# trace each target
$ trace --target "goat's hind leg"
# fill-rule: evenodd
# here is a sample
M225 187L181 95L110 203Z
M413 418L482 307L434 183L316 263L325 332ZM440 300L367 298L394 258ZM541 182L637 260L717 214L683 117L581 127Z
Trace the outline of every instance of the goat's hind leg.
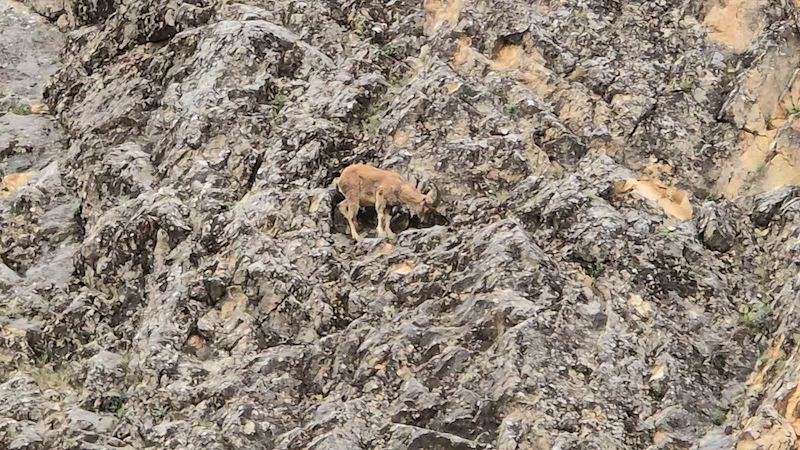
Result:
M386 201L385 197L381 191L376 192L375 207L378 221L376 230L379 237L386 237L385 229Z

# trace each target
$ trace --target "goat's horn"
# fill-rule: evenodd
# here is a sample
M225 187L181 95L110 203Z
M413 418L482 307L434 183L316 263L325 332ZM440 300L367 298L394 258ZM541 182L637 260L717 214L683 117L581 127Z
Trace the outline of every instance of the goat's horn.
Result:
M438 187L434 182L429 180L428 183L430 187L426 195L430 197L432 202L432 206L435 208L440 204L441 198L440 191Z

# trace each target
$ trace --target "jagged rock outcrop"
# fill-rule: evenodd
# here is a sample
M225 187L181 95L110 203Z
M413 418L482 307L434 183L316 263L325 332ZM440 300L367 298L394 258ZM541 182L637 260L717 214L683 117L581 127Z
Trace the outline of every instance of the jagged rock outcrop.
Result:
M798 141L797 6L789 2L538 2L433 0L389 3L157 1L31 1L29 5L67 31L63 55L43 94L51 116L42 116L31 144L20 146L17 110L0 115L0 153L7 195L0 196L0 294L0 443L8 448L385 449L743 449L772 444L784 450L795 446L798 271ZM400 172L421 186L435 185L443 198L437 215L423 221L395 207L396 240L353 242L335 205L342 199L330 183L347 164L363 161ZM359 216L365 228L375 217L367 208Z

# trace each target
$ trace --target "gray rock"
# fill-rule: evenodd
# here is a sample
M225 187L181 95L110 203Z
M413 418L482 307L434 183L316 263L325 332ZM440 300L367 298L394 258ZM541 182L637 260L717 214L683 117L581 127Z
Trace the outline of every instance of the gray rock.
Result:
M698 228L701 234L701 238L705 246L712 250L723 252L727 252L734 244L736 237L735 231L732 226L731 219L727 210L735 207L725 203L719 204L712 202L706 202L701 208L698 215Z
M785 161L792 162L797 115L784 114L799 47L792 5L745 8L734 40L713 22L728 6L695 2L578 3L462 2L264 2L31 0L27 3L69 32L63 36L18 4L0 0L0 74L11 78L0 98L0 173L32 175L0 194L0 444L46 448L327 449L624 449L757 447L759 439L796 440L785 406L797 388L797 308L798 195ZM364 207L357 216L366 241L354 243L337 206L343 199L331 183L346 165L361 161L399 172L424 192L435 187L442 201L436 213L421 219L402 206L392 208L395 240L376 238L374 208ZM53 115L1 115L19 101L39 102L42 94ZM44 70L63 43L60 63ZM53 45L31 45L49 35ZM38 73L50 77L43 93Z
M793 186L788 186L766 193L758 195L754 199L754 204L751 216L753 221L757 226L764 227L768 226L775 216L784 213L782 212L797 211L800 206L800 201L797 200L800 195L800 188Z

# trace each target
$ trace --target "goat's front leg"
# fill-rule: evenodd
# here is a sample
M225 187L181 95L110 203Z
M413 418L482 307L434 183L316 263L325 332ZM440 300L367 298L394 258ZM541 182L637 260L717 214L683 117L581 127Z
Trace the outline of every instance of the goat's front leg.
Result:
M349 197L339 204L339 208L348 221L352 237L358 241L362 241L364 239L358 234L355 220L356 220L359 207L359 199L356 197Z
M378 217L378 232L379 236L387 236L391 239L395 239L396 235L391 229L391 217L385 195L380 192L376 195L376 210Z
M385 228L386 202L385 197L381 191L376 192L375 206L378 222L376 231L379 237L386 237Z
M391 221L392 217L390 213L389 212L389 208L385 209L384 223L386 235L391 239L395 239L396 235L391 229Z

